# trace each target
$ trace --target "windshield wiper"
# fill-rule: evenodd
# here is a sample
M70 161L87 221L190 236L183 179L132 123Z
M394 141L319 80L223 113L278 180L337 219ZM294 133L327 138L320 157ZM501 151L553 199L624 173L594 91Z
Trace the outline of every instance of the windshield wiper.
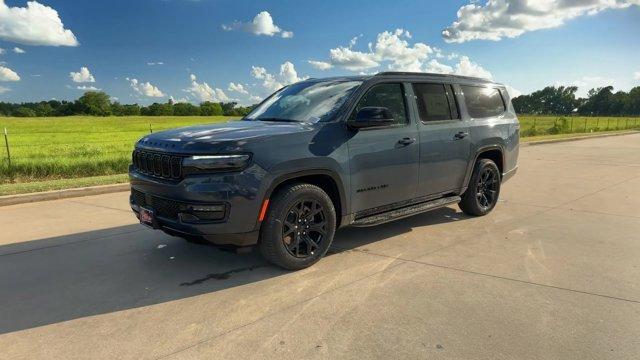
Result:
M283 122L299 122L298 120L281 118L273 117L260 117L255 119L255 120L262 121Z

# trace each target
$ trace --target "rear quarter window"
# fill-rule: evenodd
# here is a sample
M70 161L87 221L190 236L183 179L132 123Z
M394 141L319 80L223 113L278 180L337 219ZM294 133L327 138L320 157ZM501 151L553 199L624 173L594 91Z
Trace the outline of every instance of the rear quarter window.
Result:
M462 85L461 87L469 116L473 118L482 118L498 116L502 114L506 111L506 108L504 100L499 89L490 87L474 86L468 86Z

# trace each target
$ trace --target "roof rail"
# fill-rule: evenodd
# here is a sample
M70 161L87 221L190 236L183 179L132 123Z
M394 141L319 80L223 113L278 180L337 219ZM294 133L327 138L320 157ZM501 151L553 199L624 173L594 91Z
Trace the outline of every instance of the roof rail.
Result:
M383 71L385 72L380 72L375 75L376 76L395 75L416 76L442 77L445 78L456 78L472 80L484 82L493 83L493 81L488 79L476 77L458 75L450 74L434 73L420 72L411 72L389 71Z

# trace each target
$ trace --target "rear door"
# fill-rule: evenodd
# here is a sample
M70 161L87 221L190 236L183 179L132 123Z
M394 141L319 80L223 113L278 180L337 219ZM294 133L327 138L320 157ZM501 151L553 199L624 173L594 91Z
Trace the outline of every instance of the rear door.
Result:
M351 128L348 143L350 167L352 211L356 212L374 208L410 199L415 197L418 178L418 164L419 160L416 122L411 120L408 109L405 84L398 82L396 83L379 83L370 87L359 100L348 121L355 119L355 115L359 109L370 106L381 107L387 107L393 115L395 122L389 126L368 128L357 130Z
M440 83L416 83L412 84L418 118L420 163L419 172L418 196L436 195L457 190L463 186L471 149L468 123L462 120L455 94L455 88L452 84Z

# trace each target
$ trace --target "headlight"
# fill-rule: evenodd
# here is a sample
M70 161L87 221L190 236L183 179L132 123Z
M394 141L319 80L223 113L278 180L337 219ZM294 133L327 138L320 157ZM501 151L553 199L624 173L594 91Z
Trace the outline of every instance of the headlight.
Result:
M183 161L183 166L187 172L225 171L236 170L241 170L247 166L251 157L249 154L231 154L227 155L199 155L187 157Z

